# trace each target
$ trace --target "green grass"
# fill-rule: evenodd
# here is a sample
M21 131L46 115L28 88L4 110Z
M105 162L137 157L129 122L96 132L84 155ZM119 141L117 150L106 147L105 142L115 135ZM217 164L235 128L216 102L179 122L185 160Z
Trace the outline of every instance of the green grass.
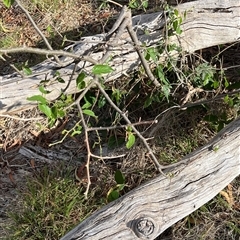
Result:
M39 175L28 179L26 187L20 194L22 199L20 212L10 212L9 215L13 221L13 225L9 227L10 234L8 239L16 239L23 240L30 239L34 240L51 239L51 240L58 239L89 215L94 210L102 206L101 199L95 198L94 202L90 198L85 200L83 189L74 182L71 172L68 170L64 173L58 170L52 171L46 168L44 168Z
M18 43L17 42L19 38L19 32L15 29L17 31L9 32L5 32L3 28L2 30L0 25L0 48L7 48L14 47L18 46Z
M64 166L52 170L54 166L50 168L46 168L39 172L36 172L35 176L28 179L26 186L20 193L20 210L9 213L14 223L9 228L9 239L40 239L58 239L80 222L92 214L94 210L102 207L106 202L106 196L101 192L91 189L89 198L86 200L83 193L85 189L80 187L75 183L71 169L68 169L63 172ZM172 163L177 161L194 150L199 146L205 143L208 139L201 139L202 136L212 137L208 133L201 132L203 128L210 129L209 125L214 124L212 133L216 130L215 123L211 119L207 122L198 123L197 115L202 120L205 113L201 113L199 109L195 112L187 113L173 122L170 130L158 134L162 136L156 142L156 153L162 163ZM206 222L213 217L209 222L214 224L216 212L225 211L230 211L227 202L221 197L217 196L216 198L203 206L198 210L187 217L187 223L179 232L181 236L179 239L188 239L183 237L185 232L194 233L198 225L205 224L206 228L201 235L203 240L209 232ZM55 13L49 18L52 22L44 33L50 35L55 34L55 29L58 29L61 18L59 7L64 5L71 4L73 1L42 0L40 1L32 1L34 4L28 9L34 13L35 8L45 13ZM134 157L136 169L132 170L134 166L132 162L128 159L129 164L123 170L130 172L125 179L132 179L130 189L134 186L154 176L154 169L147 166L140 170L140 165ZM12 47L16 45L19 35L18 31L6 34L3 27L0 40L0 47ZM225 224L235 235L239 234L240 230L237 224L237 217L234 216L235 212L230 212ZM204 64L197 75L202 80L200 72L207 72L212 82L215 82L214 75L210 67ZM107 173L98 189L104 186L104 191L107 192L111 187L109 183L112 176ZM149 91L146 86L141 84L136 94L146 91L146 97L140 98L140 106L143 106L145 98L150 96ZM195 83L209 87L207 83L201 82L199 84L199 79L194 75L194 79L190 79ZM147 110L142 108L136 115L136 120L143 116L143 112ZM152 119L160 113L158 112L154 110L149 111ZM165 103L160 101L156 103L156 109L160 105ZM220 107L213 106L218 109L223 108L222 102ZM180 99L185 93L180 91ZM158 100L159 92L154 97ZM155 99L150 99L152 106ZM136 102L132 109L136 109ZM102 170L106 166L102 163ZM218 124L220 118L216 117ZM69 25L66 23L66 30ZM117 165L121 165L120 161Z

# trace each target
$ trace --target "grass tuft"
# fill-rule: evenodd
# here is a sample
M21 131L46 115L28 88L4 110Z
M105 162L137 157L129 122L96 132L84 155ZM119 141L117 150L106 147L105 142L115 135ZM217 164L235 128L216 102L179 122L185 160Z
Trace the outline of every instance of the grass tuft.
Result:
M10 234L8 239L35 239L33 240L42 239L58 239L89 215L96 209L96 205L101 206L101 203L96 200L93 202L89 199L85 200L82 188L77 185L71 176L72 176L71 171L67 170L64 174L56 170L54 171L44 168L38 176L29 178L26 185L26 189L19 195L22 197L21 206L21 212L10 212L9 215L13 221L13 225L9 227Z

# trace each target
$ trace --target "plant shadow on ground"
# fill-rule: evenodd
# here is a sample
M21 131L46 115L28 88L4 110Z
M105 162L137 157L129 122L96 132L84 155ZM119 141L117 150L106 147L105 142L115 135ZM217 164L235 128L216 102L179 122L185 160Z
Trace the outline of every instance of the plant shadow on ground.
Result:
M147 158L142 146L138 144L123 158L103 161L92 159L90 165L91 169L92 183L88 200L84 199L84 190L86 186L86 178L82 177L81 187L77 184L74 174L74 169L76 164L65 163L39 167L39 171L33 171L35 177L31 178L26 186L23 190L23 204L20 213L15 214L11 214L15 220L15 228L19 235L17 239L57 239L82 220L107 203L107 193L110 188L114 187L114 171L119 170L125 175L127 187L120 193L122 195L157 175L157 173L151 161ZM224 111L229 111L228 105L224 105L220 100L219 101L209 104L208 108L201 106L194 107L187 111L175 111L168 115L161 126L155 134L155 141L151 144L155 152L162 164L167 164L175 162L181 159L185 155L208 142L215 134L218 128L219 123L209 122L205 121L206 116L211 113L215 115L220 119ZM239 213L239 209L230 206L228 202L220 194L218 196L195 212L173 226L161 235L159 239L195 239L201 236L207 239L214 235L215 237L225 234L224 236L231 235L228 239L235 239L238 235L239 228L237 226ZM132 121L140 118L147 120L151 119L163 110L158 104L153 103L150 107L144 110L135 106L134 104L129 106L130 113ZM115 115L108 105L104 115L99 115L99 125L110 123L115 120ZM101 136L102 140L103 145L114 135L117 139L124 138L124 131L119 130ZM239 193L237 194L239 186L239 181L237 178L233 183L233 190L234 200L239 199ZM82 136L77 136L73 139L78 144L84 146L84 140ZM219 217L225 217L225 221L221 225L225 230L217 226ZM146 126L138 127L144 132ZM41 145L38 138L34 141ZM56 148L61 151L61 144ZM27 235L28 232L33 233L35 235ZM61 133L55 139L61 138ZM76 165L83 164L83 160ZM234 113L229 112L229 117ZM78 149L75 154L80 154ZM95 133L91 137L96 138ZM135 107L135 111L130 111ZM14 226L10 228L14 231ZM93 140L92 144L97 140ZM81 147L81 151L85 150ZM32 211L30 215L28 211ZM214 229L214 232L209 230ZM21 233L26 235L21 236ZM94 147L97 148L98 144Z
M81 37L103 33L109 30L113 24L120 9L118 6L111 7L109 6L103 9L100 8L100 3L96 1L70 1L67 3L61 3L57 6L52 7L52 2L46 2L45 4L29 2L28 10L39 28L46 37L54 50L62 49L76 41L80 41ZM23 11L14 5L9 10L0 3L2 11L0 14L2 21L0 28L0 47L3 48L15 47L24 45L27 46L34 46L40 48L47 48L45 44L27 18ZM14 68L9 67L9 64L15 64L17 68L21 70L24 65L31 67L41 62L47 58L44 56L38 55L31 53L19 53L17 54L10 54L5 57L6 61L0 60L0 66L2 70L2 74L9 74L15 72ZM63 17L68 18L67 24Z
M37 3L26 0L25 4L37 25L47 38L53 49L62 49L76 41L80 41L81 37L104 33L109 31L113 25L121 9L118 5L108 3L104 1L99 1L95 0L89 1L72 1L58 3L59 1L52 2L44 1ZM5 48L21 46L33 46L41 48L46 48L46 45L31 24L24 13L14 4L9 11L0 1L0 17L2 20L0 27L0 48ZM14 64L20 71L24 65L30 67L42 62L47 58L38 54L28 53L20 53L16 54L10 54L5 58L6 62L0 59L0 67L3 75L15 72L13 68L9 67L9 64ZM163 4L157 0L150 3L147 9L158 9ZM133 9L133 12L140 14L145 11L140 7L139 10ZM123 5L128 5L129 1L127 0L119 2ZM172 0L173 4L176 4L176 0ZM67 24L65 19L68 19Z
M71 165L68 158L67 163L44 165L38 166L32 171L33 177L29 178L27 184L23 187L20 214L10 213L15 220L11 229L15 235L11 239L57 239L82 220L88 216L95 210L106 204L106 196L109 189L114 186L114 172L119 169L125 175L127 186L121 193L122 195L157 175L156 171L152 163L146 155L139 141L136 146L128 152L126 157L113 160L91 160L91 166L92 184L88 200L84 199L83 195L86 184L84 175L80 186L76 181L74 173L76 165L84 164L84 160ZM164 120L159 128L154 131L155 141L151 145L162 164L174 163L190 152L206 143L216 134L217 130L238 114L236 109L230 109L229 105L219 100L206 105L193 107L186 111L173 111L168 116L162 115ZM160 239L239 239L239 206L232 206L219 194L218 196L195 212L177 223L160 236ZM142 102L146 101L151 89L143 78L143 83L139 83L134 90L139 91L133 95L129 95L127 90L121 98L119 104L126 105L132 122L137 122L141 117L141 120L152 120L170 106L168 102L154 102L144 109ZM29 124L16 127L17 122L15 120L12 126L8 121L5 126L13 130L7 136L10 147L17 138L16 129L20 128L19 135L24 131L25 142L30 142L34 127ZM126 124L118 119L115 112L110 110L110 106L105 106L104 117L101 110L96 110L96 114L100 115L98 125L109 125L118 120L118 124ZM48 147L49 142L62 139L61 133L56 134L53 129L51 140L48 132L42 131L40 136L32 140L36 146ZM125 139L125 130L120 130L102 133L101 137L103 140L101 144L109 143L109 139ZM66 149L73 152L75 157L82 151L86 151L83 136L77 136L66 140L72 140L79 147ZM235 200L239 199L239 177L232 184L232 192ZM77 113L73 111L69 116L68 121L71 127L77 120ZM148 133L147 126L139 126L139 131ZM179 93L180 97L173 100L179 104L181 96L185 96L184 91ZM63 151L64 144L55 148L59 152ZM212 48L205 52L208 57L215 48ZM109 87L108 94L113 94L115 88ZM92 144L96 143L96 134L92 133L94 139ZM121 89L121 81L114 86ZM231 83L237 83L240 81L235 79ZM17 145L18 149L24 142ZM135 103L131 102L134 97ZM73 34L71 30L69 37ZM53 42L58 42L53 38ZM232 51L237 50L232 47ZM231 77L232 72L228 75Z

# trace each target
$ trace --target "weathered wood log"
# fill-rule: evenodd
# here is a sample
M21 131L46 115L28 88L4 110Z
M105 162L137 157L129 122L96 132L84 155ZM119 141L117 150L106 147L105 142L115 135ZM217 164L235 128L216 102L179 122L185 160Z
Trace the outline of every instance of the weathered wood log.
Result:
M93 240L106 239L154 239L165 230L179 220L188 215L210 200L216 195L228 184L236 177L240 174L240 117L221 131L211 142L194 152L185 157L182 161L182 165L178 167L169 173L169 179L161 175L138 187L119 199L109 204L85 220L64 236L60 240L78 240L89 239Z
M200 0L178 5L177 8L182 16L186 10L187 16L182 25L183 32L179 37L174 36L169 39L169 43L175 43L182 47L183 51L191 53L197 50L220 44L224 44L237 41L240 37L240 31L239 27L240 17L240 2L235 0L217 1L208 0L204 1ZM44 62L33 67L33 75L22 78L18 73L2 76L0 76L1 95L0 104L0 113L9 113L28 108L31 103L25 99L33 95L39 94L38 87L41 80L51 80L48 88L52 91L49 95L49 99L53 99L57 97L64 88L70 83L66 92L71 93L77 91L75 81L69 81L74 66L72 57L59 57L64 63L65 67L60 67L55 63L53 59L44 61ZM110 63L115 71L106 77L107 81L111 81L117 78L123 74L132 70L138 66L140 62L137 54L129 36L127 30L122 36L117 45L111 46L111 53L112 59ZM148 46L154 46L163 38L163 29L165 25L165 21L163 12L156 13L136 16L132 19L134 28L141 44ZM100 46L99 44L105 42L106 34L102 34L94 36L82 38L80 43L71 46L65 49L83 57L87 53L97 61L104 55L105 49L94 52L93 47ZM81 61L73 78L76 79L76 77L83 68L90 73L93 64L85 61ZM60 72L61 78L65 80L64 84L53 80L57 78L56 72ZM146 29L149 33L148 35L144 34ZM1 48L0 53L5 53ZM106 44L111 44L111 41Z

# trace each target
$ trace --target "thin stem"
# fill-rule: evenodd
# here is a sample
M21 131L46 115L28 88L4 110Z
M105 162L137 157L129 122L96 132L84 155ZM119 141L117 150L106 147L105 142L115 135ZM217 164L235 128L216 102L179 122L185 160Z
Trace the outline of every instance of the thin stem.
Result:
M165 166L160 165L152 150L146 140L137 129L133 126L131 122L128 118L125 113L120 110L113 102L105 91L102 87L97 78L97 77L94 78L94 82L98 87L100 91L101 91L103 95L114 109L118 112L129 125L131 125L131 127L138 137L140 138L147 149L155 165L155 166L159 172L163 174L163 175L167 177L162 171L162 168Z
M32 18L27 9L26 10L24 6L23 6L19 0L15 0L18 5L26 15L29 20L33 26L34 28L41 37L49 50L53 50L50 44L47 39L42 32L38 27ZM55 55L54 57L57 63L59 63L61 66L61 63L58 57Z
M0 114L0 117L9 118L21 121L38 121L44 119L43 117L33 118L21 118L19 117L6 114Z
M93 64L98 64L98 61L97 61L92 58L88 56L80 56L76 54L69 52L68 52L61 50L51 50L36 48L29 47L23 46L24 47L19 47L7 49L0 49L0 53L7 55L7 54L23 52L21 53L33 53L41 55L53 55L51 56L57 55L71 57L71 58L80 60L87 61ZM69 64L68 62L67 64Z
M108 130L112 130L117 129L126 128L130 126L130 127L134 126L143 125L151 124L151 125L158 122L157 120L152 120L154 121L146 121L134 123L123 125L117 126L101 127L94 127L88 128L88 131L95 131Z
M84 130L85 136L85 140L87 151L87 161L85 166L86 166L87 175L87 179L88 181L86 191L84 193L86 199L87 197L91 183L90 174L90 163L91 151L89 142L88 138L89 140L88 133L88 128L84 118L84 116L79 102L77 102L77 106L79 111L82 122L82 123Z

